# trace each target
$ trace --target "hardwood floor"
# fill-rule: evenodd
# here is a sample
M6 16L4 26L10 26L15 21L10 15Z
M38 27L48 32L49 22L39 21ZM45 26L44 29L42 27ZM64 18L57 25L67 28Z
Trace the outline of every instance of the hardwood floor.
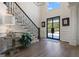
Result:
M34 44L29 48L23 49L19 51L19 52L14 55L16 57L79 57L79 47L75 46L71 46L67 43L53 40L43 40L39 42Z

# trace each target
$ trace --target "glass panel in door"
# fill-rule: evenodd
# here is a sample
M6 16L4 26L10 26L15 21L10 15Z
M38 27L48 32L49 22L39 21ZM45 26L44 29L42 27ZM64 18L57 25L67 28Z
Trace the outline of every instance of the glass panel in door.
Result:
M49 38L53 38L53 33L52 35L51 29L53 28L52 24L53 26L52 21L53 23L52 19L48 19L47 22L48 26L47 24L47 37Z
M59 39L59 17L55 17L57 18L53 18L53 26L54 30L53 35L53 39Z

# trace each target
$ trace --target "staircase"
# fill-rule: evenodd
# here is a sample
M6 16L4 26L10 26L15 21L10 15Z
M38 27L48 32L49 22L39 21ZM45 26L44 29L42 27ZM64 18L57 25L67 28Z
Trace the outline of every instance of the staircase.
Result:
M20 28L25 32L29 32L32 36L32 43L39 41L40 37L39 34L40 36L39 32L40 34L40 30L36 25L31 19L31 18L28 17L28 16L22 9L16 2L4 2L4 3L8 8L8 13L13 15L14 17L15 15L15 23L18 27L22 27Z

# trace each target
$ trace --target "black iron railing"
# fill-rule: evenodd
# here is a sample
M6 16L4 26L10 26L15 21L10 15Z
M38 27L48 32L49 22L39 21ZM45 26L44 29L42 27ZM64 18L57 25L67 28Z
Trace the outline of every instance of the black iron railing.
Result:
M31 19L20 6L15 2L4 2L4 3L8 8L8 13L13 14L17 20L22 20L22 23L23 21L26 25L26 27L27 25L29 29L39 40L40 36L40 30L37 26Z

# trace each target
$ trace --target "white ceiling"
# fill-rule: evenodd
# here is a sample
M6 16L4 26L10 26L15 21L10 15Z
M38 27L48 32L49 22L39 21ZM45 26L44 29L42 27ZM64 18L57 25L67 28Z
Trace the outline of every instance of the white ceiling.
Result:
M34 2L34 4L38 6L42 6L45 5L45 2Z

